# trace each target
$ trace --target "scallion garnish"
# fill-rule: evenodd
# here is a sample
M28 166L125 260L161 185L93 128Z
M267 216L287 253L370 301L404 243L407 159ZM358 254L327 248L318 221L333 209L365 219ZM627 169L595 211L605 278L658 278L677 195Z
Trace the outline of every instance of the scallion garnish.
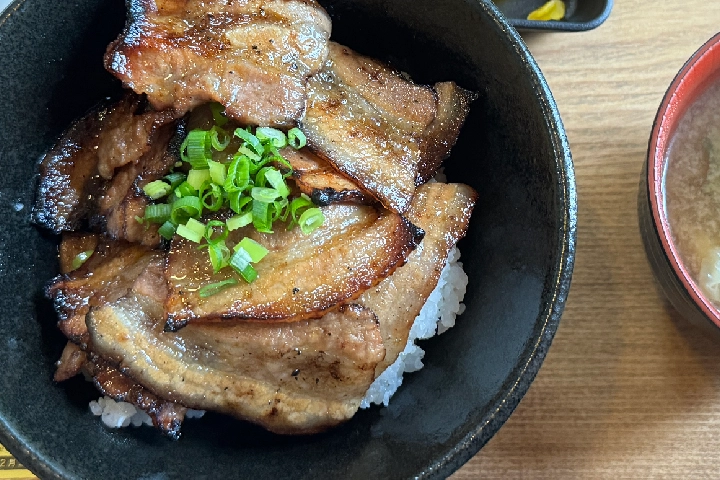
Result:
M201 199L195 196L186 196L175 201L172 206L170 219L174 224L179 225L186 223L190 219L195 219L200 217L202 213L202 204Z
M151 223L162 224L171 219L172 208L170 204L151 204L146 206L145 211L144 220Z
M238 251L240 249L244 249L248 253L251 262L256 263L260 262L269 252L265 247L251 238L246 237L238 243L235 247L235 251Z
M206 285L199 289L199 296L202 298L206 298L210 296L214 295L225 289L238 283L238 280L234 278L228 278L228 279L218 282Z
M161 236L167 240L171 240L176 232L176 227L171 221L167 221L159 228L158 232Z
M229 264L233 269L249 283L252 283L257 277L257 273L253 266L251 265L252 259L249 253L243 248L236 249L231 258Z
M226 131L221 128L217 126L213 126L210 132L210 139L212 147L217 151L223 151L230 144L231 138Z
M288 139L288 144L295 149L298 150L306 146L307 144L307 140L303 132L298 128L293 128L288 131L287 137Z
M258 127L255 134L260 141L269 140L271 141L273 146L279 149L285 147L287 144L287 138L285 134L281 131L277 129L269 127Z
M148 183L144 189L147 196L153 200L165 198L163 203L153 203L146 208L145 216L137 221L161 224L159 234L168 241L176 234L208 250L209 260L215 272L229 266L248 282L252 282L258 275L252 264L261 261L269 251L262 245L246 237L234 246L227 244L230 232L252 224L259 232L272 233L274 221L287 222L287 229L299 224L303 233L307 234L323 224L324 216L306 195L290 199L291 190L286 181L292 173L291 164L280 155L279 150L289 145L296 149L303 148L307 142L302 132L296 127L287 132L268 127L224 129L228 121L220 104L210 104L215 125L207 130L196 129L189 132L180 148L181 160L191 168L185 173L173 172L158 180ZM212 220L205 224L199 221L204 212L216 212L228 207L235 214L224 221ZM199 294L204 298L232 285L235 280L230 279L203 287ZM239 138L240 142L232 141L233 137ZM234 150L227 151L232 144Z
M203 240L205 231L205 225L198 221L193 218L189 218L187 223L178 225L176 232L177 234L186 239L199 244Z
M149 197L154 200L159 199L167 195L172 191L173 187L169 184L161 180L156 180L146 184L143 188L144 193Z
M187 176L185 174L178 172L174 172L169 174L164 177L167 182L169 182L172 190L176 189L179 185L185 181Z
M310 208L304 211L300 217L298 223L300 227L302 232L307 235L312 232L320 226L321 226L324 221L324 216L322 212L319 208L315 207L316 208Z
M93 254L95 250L89 250L78 253L73 259L72 264L72 269L75 270L81 267Z
M204 191L211 182L211 174L209 169L201 170L193 169L188 173L187 184L195 190L195 191L200 192ZM210 167L209 166L206 161L206 166Z

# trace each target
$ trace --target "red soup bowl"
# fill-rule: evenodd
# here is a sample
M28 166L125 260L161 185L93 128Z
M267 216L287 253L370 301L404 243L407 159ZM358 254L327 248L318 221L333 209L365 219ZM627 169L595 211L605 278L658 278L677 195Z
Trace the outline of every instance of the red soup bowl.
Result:
M660 284L672 304L682 316L696 324L720 333L720 289L712 283L713 269L717 267L720 275L720 262L711 261L708 255L720 255L720 232L713 231L720 228L720 201L714 201L712 188L720 189L720 175L714 183L714 159L720 160L720 149L713 153L714 144L720 145L720 121L720 109L714 107L716 101L720 107L720 32L697 50L680 70L666 92L654 122L639 194L639 215L640 227L649 261Z

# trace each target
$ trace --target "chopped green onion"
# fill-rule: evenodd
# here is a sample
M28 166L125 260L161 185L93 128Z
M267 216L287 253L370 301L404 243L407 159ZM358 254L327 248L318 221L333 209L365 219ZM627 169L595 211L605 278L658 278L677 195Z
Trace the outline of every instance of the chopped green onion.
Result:
M196 129L189 132L181 148L181 158L189 163L194 169L204 169L208 168L206 161L212 157L212 143L210 138L209 131Z
M204 236L206 229L206 225L193 218L189 218L186 224L178 225L176 232L179 235L195 243L201 243Z
M203 236L192 230L185 225L180 224L177 228L176 233L180 236L195 243L199 243L203 240Z
M248 212L243 214L234 216L225 221L229 231L233 231L248 225L252 223L253 219L252 212Z
M242 248L247 252L250 257L252 263L257 263L263 259L269 252L265 247L256 241L248 237L244 237L234 248L235 252Z
M222 207L224 199L221 189L218 185L214 184L210 184L210 190L202 196L202 203L204 208L210 211L218 211ZM212 203L208 203L209 199Z
M173 190L179 186L182 182L186 180L186 175L182 173L178 172L174 172L169 174L164 177L170 184L170 185Z
M215 273L229 265L248 282L254 281L258 274L252 264L261 260L269 252L263 246L247 238L235 245L233 254L227 243L230 232L252 224L257 231L271 234L274 221L288 222L288 228L299 224L304 233L310 233L325 221L323 214L306 195L290 200L291 189L286 180L292 173L292 165L280 154L279 149L289 145L295 149L303 148L307 142L305 135L295 127L286 134L280 130L268 127L237 128L230 133L222 127L228 120L223 113L221 104L210 104L215 124L207 130L195 129L188 133L181 147L180 155L183 161L190 164L189 173L175 172L169 174L162 180L149 183L147 195L155 200L167 196L164 202L149 206L143 219L138 218L139 222L161 223L159 234L166 239L172 239L175 234L198 244L198 248L207 248L210 262ZM206 225L199 221L204 211L214 212L227 207L236 214L225 221L211 220ZM201 289L201 295L209 296L234 283L235 279L206 286ZM224 153L232 144L235 152ZM232 137L238 137L240 141L232 141Z
M285 134L281 131L277 129L269 127L258 127L255 133L256 137L262 142L268 140L271 142L274 147L279 148L284 148L287 144L287 138Z
M176 188L174 192L176 196L180 198L188 196L197 196L198 193L196 189L189 184L187 180L185 180Z
M214 295L229 287L237 284L239 282L234 278L228 278L228 279L210 284L204 286L200 288L199 293L200 298L206 298L210 296Z
M144 193L153 200L156 200L165 196L169 194L172 190L172 186L165 182L161 180L156 180L146 184L143 188Z
M151 223L162 224L169 220L172 212L172 207L168 204L151 204L147 205L145 209L144 220Z
M171 221L167 221L159 228L158 232L163 238L167 240L171 240L174 236L176 231L176 227Z
M208 244L208 250L209 256L214 273L219 272L223 268L229 265L229 262L231 257L231 253L224 241L219 241L215 243Z
M228 193L229 205L231 210L238 214L243 214L251 211L252 207L251 203L252 201L252 197L243 195L242 191L236 191Z
M199 192L203 192L211 182L211 175L209 169L201 170L191 169L188 174L187 183L194 189Z
M288 144L294 149L298 150L306 146L307 142L306 136L304 134L300 129L296 127L289 130L287 136L288 140Z
M253 187L251 191L251 195L253 199L257 201L266 203L270 203L274 202L277 198L281 197L280 193L274 188L260 187Z
M241 191L248 187L250 183L250 160L247 156L241 155L236 155L230 164L228 171L226 180L223 186L226 191L229 192L240 190Z
M314 205L308 196L302 193L301 196L294 199L292 201L290 204L290 213L291 221L287 228L290 230L299 222L299 219L303 211L308 208L314 206Z
M261 142L257 137L246 130L242 128L237 128L233 134L245 141L256 154L261 155L264 153L264 148Z
M81 267L93 254L95 250L89 250L78 253L73 259L72 262L72 269L75 270Z
M229 229L226 223L218 220L210 220L207 225L204 236L208 244L214 244L219 242L223 242L228 237L229 233ZM220 229L220 233L219 237L213 238L214 233L216 228Z
M212 182L218 185L223 185L227 177L227 165L219 162L212 161L208 161L209 167L209 171Z
M289 209L287 207L289 203L288 199L283 197L278 199L274 201L272 205L274 210L272 220L274 222L278 220L286 221L289 213Z
M257 273L250 263L251 262L251 258L248 252L242 248L238 248L232 256L229 262L230 266L249 283L252 283L257 277Z
M273 168L268 168L265 173L265 178L270 185L278 191L281 197L286 197L290 194L290 190L281 173L277 169Z
M300 217L298 222L302 232L307 235L315 230L324 223L324 216L320 208L308 208Z
M225 125L228 121L228 118L224 114L225 107L218 103L214 102L210 104L210 108L215 124L221 127Z
M185 226L189 229L196 233L201 234L199 235L204 236L207 228L205 224L193 218L191 218L186 222Z
M246 156L251 160L256 163L261 161L262 157L262 156L256 153L252 150L246 146L242 146L238 149L238 153Z
M221 128L217 126L213 126L210 132L210 139L212 147L217 151L224 151L230 143L231 138L226 131Z
M172 206L171 216L171 220L174 224L179 225L186 222L191 218L199 218L202 213L202 204L200 198L193 196L189 196L187 197L183 197L174 202Z
M253 226L260 232L265 233L273 233L272 228L272 213L269 208L269 204L264 202L257 201L253 201L252 204Z

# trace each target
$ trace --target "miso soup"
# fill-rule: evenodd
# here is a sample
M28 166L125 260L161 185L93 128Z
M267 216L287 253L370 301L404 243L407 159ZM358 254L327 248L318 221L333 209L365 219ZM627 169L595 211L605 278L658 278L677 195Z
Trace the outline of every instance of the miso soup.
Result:
M681 119L671 141L666 160L665 197L667 217L672 237L681 260L692 278L708 298L720 309L720 81L716 81L700 94Z

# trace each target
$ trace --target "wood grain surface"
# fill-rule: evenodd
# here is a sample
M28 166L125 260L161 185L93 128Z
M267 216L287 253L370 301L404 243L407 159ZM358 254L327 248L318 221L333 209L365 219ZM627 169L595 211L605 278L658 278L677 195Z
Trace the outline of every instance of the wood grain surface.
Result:
M610 18L596 30L582 33L528 33L523 36L549 82L565 124L575 164L579 203L579 221L576 264L567 306L552 347L533 385L513 415L493 439L452 478L456 480L481 478L528 479L720 478L720 341L688 325L667 302L655 282L639 234L637 207L638 186L653 120L665 90L688 57L720 29L720 1L714 0L617 0Z

